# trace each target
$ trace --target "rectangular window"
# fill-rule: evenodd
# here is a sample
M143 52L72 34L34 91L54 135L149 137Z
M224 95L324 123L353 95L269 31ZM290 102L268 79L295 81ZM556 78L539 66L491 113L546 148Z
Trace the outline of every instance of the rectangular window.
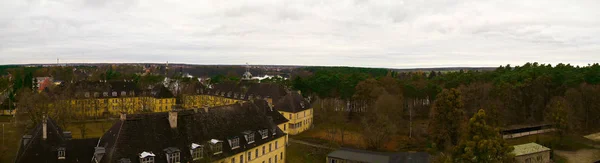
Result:
M269 152L273 151L272 150L272 144L270 142L269 147Z
M278 143L279 142L275 141L275 149L279 148L278 147Z
M266 129L261 129L263 130L259 130L260 136L261 134L262 139L264 139L268 137L268 130Z
M265 153L265 146L263 146L262 149L263 153L262 151L263 156Z
M283 152L281 152L280 155L280 159L283 160Z
M170 154L168 158L169 161L167 162L172 163L180 163L180 154L179 152L175 152L175 153Z
M286 129L286 124L284 124L284 132Z
M271 163L271 158L269 158L268 161L268 163Z
M236 138L230 139L229 140L230 145L232 149L236 149L239 148L239 139L237 136Z
M275 163L277 163L277 155L275 155L274 160Z
M192 154L193 160L197 160L202 158L203 156L203 146L199 146L193 149L192 150Z
M144 163L154 163L154 157L149 157L151 156L139 159L142 160L139 162Z
M243 159L244 161L244 156L242 155L240 155L240 163L244 163L244 162Z
M251 159L251 155L252 157L251 152L249 152L247 153L248 159L249 162Z
M235 157L231 159L231 163L235 163Z
M259 158L258 157L259 152L257 151L259 150L258 147L255 151L255 158Z

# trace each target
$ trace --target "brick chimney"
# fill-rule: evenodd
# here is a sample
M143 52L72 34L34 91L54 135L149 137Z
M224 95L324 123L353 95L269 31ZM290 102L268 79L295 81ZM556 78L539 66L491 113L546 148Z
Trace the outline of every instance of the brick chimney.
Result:
M44 141L45 140L47 139L47 119L46 115L44 115L42 121L42 128L43 132L42 135L43 133L42 137Z
M126 113L125 112L121 112L120 115L120 119L121 121L125 121L127 118L126 117Z
M177 119L178 115L177 111L171 111L170 110L168 119L169 121L170 127L174 129L177 128Z

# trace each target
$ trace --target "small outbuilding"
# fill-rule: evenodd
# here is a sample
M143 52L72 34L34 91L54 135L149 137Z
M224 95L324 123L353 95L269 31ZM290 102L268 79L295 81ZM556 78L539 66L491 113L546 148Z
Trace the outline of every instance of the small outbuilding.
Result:
M524 144L513 146L515 151L511 152L515 155L515 162L520 163L547 163L551 162L550 157L550 155L551 149L536 143L526 143L528 144Z

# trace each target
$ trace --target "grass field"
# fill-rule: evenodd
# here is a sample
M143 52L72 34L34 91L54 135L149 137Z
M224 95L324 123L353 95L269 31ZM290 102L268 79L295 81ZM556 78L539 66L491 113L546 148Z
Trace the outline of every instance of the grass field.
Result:
M66 131L71 131L73 136L73 139L92 138L98 138L102 136L114 123L113 121L104 121L100 122L78 122L72 123L67 125L66 129L62 129ZM85 129L85 134L83 137L81 133L82 129Z
M319 148L314 147L301 144L291 143L290 144L287 148L286 155L288 156L286 162L293 163L322 163L326 161L325 159L326 159L327 154L331 152L331 150Z

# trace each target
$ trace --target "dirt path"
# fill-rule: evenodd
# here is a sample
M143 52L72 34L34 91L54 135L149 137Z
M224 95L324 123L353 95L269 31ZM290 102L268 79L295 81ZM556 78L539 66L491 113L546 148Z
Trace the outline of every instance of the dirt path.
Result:
M575 163L589 163L600 160L600 150L596 149L580 149L582 150L574 151L565 151L555 150L554 153L561 156L567 158L568 162Z
M299 140L291 139L289 139L289 142L294 143L302 144L318 148L331 149L333 150L334 148L329 147L322 145L308 142Z

